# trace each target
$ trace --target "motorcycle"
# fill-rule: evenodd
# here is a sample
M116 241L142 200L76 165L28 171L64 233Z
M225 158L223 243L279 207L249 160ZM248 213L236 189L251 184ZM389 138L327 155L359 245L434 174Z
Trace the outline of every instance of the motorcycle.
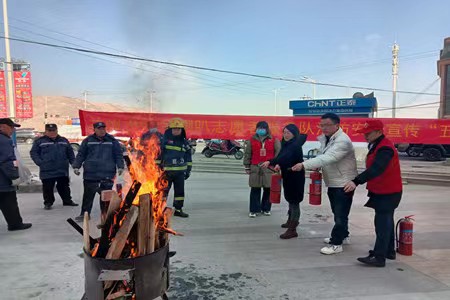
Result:
M241 149L243 148L241 144L234 140L211 140L206 142L205 148L203 149L202 153L205 157L210 158L215 155L219 155L222 154L227 156L232 155L238 160L242 159L244 155L243 151Z

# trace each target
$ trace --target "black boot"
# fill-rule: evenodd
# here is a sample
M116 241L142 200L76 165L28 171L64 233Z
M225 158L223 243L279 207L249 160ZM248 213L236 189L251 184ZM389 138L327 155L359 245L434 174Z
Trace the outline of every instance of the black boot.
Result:
M282 239L289 239L293 238L298 237L298 232L297 234L296 227L298 226L299 222L297 221L288 221L288 228L285 233L281 234L280 237Z
M33 226L32 225L31 223L21 223L23 224L12 226L8 226L8 230L10 231L25 230Z
M386 259L392 260L396 260L396 254L397 253L394 252L390 253L386 255ZM375 255L373 250L369 250L369 256L375 256Z
M189 216L189 214L185 213L184 213L182 209L175 209L174 216L176 216L184 218L188 218Z

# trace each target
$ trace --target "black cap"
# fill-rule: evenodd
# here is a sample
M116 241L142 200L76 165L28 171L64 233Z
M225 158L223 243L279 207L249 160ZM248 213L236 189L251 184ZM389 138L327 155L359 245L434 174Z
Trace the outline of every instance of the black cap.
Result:
M57 130L57 125L55 124L46 124L45 126L45 130L50 130L48 131Z
M13 122L10 118L1 118L0 120L0 124L5 124L11 127L21 127L21 125Z
M93 124L93 127L96 128L106 127L106 124L103 122L97 122Z

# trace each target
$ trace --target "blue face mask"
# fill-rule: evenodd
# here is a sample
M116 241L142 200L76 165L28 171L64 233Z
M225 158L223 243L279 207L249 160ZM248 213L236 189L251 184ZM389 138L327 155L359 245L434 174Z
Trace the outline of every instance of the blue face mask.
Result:
M259 136L263 136L267 134L267 130L265 129L258 128L256 131L256 134Z

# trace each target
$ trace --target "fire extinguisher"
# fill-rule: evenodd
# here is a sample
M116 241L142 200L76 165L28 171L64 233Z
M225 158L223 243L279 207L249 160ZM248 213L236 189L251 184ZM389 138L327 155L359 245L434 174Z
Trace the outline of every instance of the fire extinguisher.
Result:
M322 184L322 174L317 170L311 172L310 175L311 182L309 187L310 189L309 201L310 205L321 205Z
M281 197L282 177L280 173L275 171L271 168L268 168L273 172L274 172L271 177L270 196L270 202L274 204L279 204L281 199Z
M412 219L413 215L411 215L403 218L398 221L396 225L396 231L397 253L407 256L411 256L413 253L413 223L414 219Z

